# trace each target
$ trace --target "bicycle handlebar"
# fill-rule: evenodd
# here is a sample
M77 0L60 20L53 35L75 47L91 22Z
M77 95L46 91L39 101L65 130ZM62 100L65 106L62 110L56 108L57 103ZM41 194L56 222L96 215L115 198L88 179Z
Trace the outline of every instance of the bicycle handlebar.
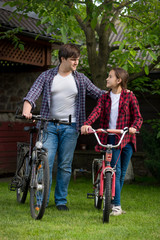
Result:
M53 118L49 119L41 117L41 115L32 115L31 121L32 120L36 120L46 122L50 122L62 124L69 125L71 125L71 115L69 115L69 121L63 121L56 119L51 119ZM20 115L16 115L15 118L19 119L23 119L27 120L25 116Z
M129 132L129 128L127 127L123 128L125 129L97 129L97 130L92 128L88 128L88 133L94 133L95 136L99 145L105 148L115 148L119 147L125 135L125 134ZM110 144L105 145L101 143L97 133L111 133L120 134L122 135L118 143L119 144L114 145ZM136 133L138 133L137 131Z
M122 129L96 129L96 130L92 128L88 128L88 133L92 133L96 132L101 133L109 133L122 134L124 130Z

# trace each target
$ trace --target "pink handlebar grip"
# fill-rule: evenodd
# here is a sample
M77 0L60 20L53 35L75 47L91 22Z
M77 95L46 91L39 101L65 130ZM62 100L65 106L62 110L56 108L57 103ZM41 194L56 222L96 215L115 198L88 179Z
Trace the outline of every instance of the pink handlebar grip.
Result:
M109 133L122 134L123 132L123 130L121 129L107 129L108 134Z

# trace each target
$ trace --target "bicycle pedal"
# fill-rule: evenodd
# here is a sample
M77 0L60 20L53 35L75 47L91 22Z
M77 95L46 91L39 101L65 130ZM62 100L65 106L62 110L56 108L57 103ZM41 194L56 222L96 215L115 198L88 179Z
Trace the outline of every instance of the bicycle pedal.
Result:
M90 199L94 199L95 194L93 193L87 193L87 198Z
M12 184L9 185L9 190L11 191L15 191L16 189L16 185Z
M21 187L22 185L20 181L19 182L20 178L16 176L17 177L13 177L12 181L11 179L10 188L9 186L10 191L15 191L16 189Z

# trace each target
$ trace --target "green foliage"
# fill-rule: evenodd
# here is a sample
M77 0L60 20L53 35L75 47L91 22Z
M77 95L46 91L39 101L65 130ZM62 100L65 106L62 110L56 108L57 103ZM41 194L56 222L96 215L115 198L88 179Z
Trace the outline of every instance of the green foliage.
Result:
M119 44L119 49L114 51L112 58L115 58L118 65L125 68L126 70L130 70L131 73L139 72L143 67L147 76L149 74L149 70L148 65L152 62L156 61L158 56L160 55L160 51L159 47L160 43L160 20L159 16L160 8L160 2L155 0L154 3L152 0L146 1L140 0L131 5L127 8L125 8L120 16L120 20L122 25L124 29L124 39L120 42L116 42L112 44ZM149 60L145 60L147 56L151 56ZM125 49L125 54L124 52Z
M48 0L29 0L18 0L16 1L9 1L4 5L16 6L18 11L22 11L25 16L31 11L33 11L39 15L39 24L48 24L47 33L52 35L53 39L61 41L65 43L68 41L75 41L81 43L85 43L85 36L84 34L85 30L82 26L82 24L90 23L91 28L96 32L98 24L103 24L106 32L108 30L117 34L117 31L115 25L115 13L119 7L119 16L117 16L117 21L120 20L124 28L124 40L122 42L118 42L120 53L124 49L129 51L129 59L127 59L127 55L121 57L123 63L125 57L125 65L130 64L134 68L136 53L133 48L138 47L146 54L147 52L153 60L157 60L157 52L155 55L154 50L159 50L155 48L160 42L159 36L160 34L160 22L159 15L160 5L158 0L148 0L133 1L133 4L127 4L127 1L116 1L110 1L105 3L102 1L90 1L80 2L76 0L72 1L64 0L59 1L59 0L52 1ZM151 49L146 48L147 44L151 46ZM77 17L81 18L82 23L79 22Z
M135 91L143 93L147 93L151 95L157 94L160 95L160 79L152 80L148 77L144 76L133 80L134 81L129 82L128 85L129 89L131 89Z
M18 27L20 28L14 28L16 29L9 30L5 32L0 32L0 39L5 39L10 40L12 44L13 44L16 49L17 47L23 51L24 49L24 44L16 35L21 32L22 32L22 28Z
M153 130L151 131L147 130L143 128L141 132L141 133L143 140L143 149L145 150L147 157L145 161L145 163L147 167L154 177L160 182L160 131L157 136L157 124L156 120L153 120L152 125L153 123ZM159 131L160 129L160 121L159 119L158 123Z
M78 67L78 70L82 72L88 77L90 78L91 75L89 67L87 53L87 49L85 45L82 45L81 48L81 55Z
M118 66L122 67L132 74L139 73L148 75L155 63L158 66L160 51L159 47L160 43L160 20L159 16L160 8L160 0L136 0L130 1L126 0L120 1L105 1L101 0L93 1L88 0L84 1L72 0L74 1L64 0L56 0L52 1L48 0L18 0L14 1L12 0L5 3L13 7L14 6L18 7L14 14L18 11L22 11L25 17L31 11L35 12L39 18L38 24L45 24L47 34L53 37L53 41L59 41L64 43L73 42L79 45L84 49L87 48L87 51L83 51L86 55L82 57L84 64L85 72L88 68L92 76L94 77L93 81L99 88L104 88L104 77L107 71L108 66ZM118 36L119 41L114 42L110 47L110 38L112 33L118 34L117 26L122 26L123 28L122 37ZM101 74L99 74L99 69L101 69ZM144 85L146 84L146 80L144 80ZM148 67L153 64L152 68Z
M146 123L150 124L151 128L155 131L153 132L156 132L157 136L156 134L158 140L159 138L160 140L160 118L156 119L148 120L146 120ZM160 112L159 115L160 117Z

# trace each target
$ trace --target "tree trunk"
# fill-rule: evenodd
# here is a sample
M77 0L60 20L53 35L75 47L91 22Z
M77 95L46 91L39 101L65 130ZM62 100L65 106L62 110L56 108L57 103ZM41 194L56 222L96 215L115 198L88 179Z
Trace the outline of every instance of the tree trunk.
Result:
M98 44L97 41L95 37L95 33L94 30L92 30L90 26L88 26L86 32L86 41L88 56L89 65L92 76L92 80L94 84L98 87L102 89L105 89L106 87L106 82L107 74L108 68L107 70L107 65L109 58L110 53L109 40L108 42L109 36L109 32L104 31L101 35L100 35ZM99 45L99 50L98 48Z

